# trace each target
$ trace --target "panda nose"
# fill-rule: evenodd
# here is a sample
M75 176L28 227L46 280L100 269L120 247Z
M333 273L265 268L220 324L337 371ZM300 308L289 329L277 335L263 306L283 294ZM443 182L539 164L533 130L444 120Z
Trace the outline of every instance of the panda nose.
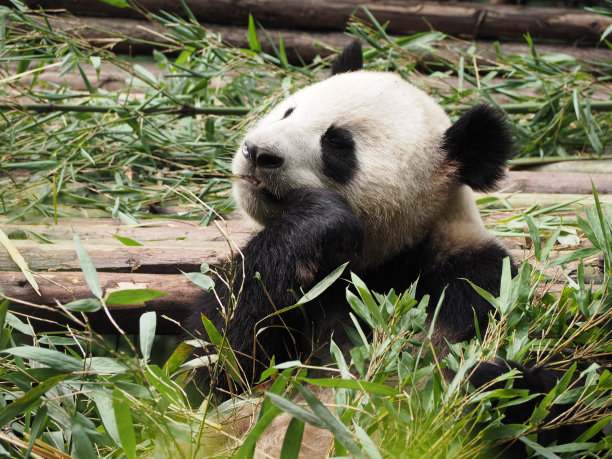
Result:
M254 144L246 140L242 148L242 153L245 157L253 166L261 168L279 168L284 162L283 158L263 148L258 147Z

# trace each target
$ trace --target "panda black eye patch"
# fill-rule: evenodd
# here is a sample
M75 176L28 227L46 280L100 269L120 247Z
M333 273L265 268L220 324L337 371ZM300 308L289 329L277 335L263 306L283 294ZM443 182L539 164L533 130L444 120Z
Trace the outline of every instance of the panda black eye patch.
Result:
M323 166L323 172L329 177L339 183L346 183L352 178L356 171L358 166L357 161L354 138L349 130L331 125L321 137L321 146Z
M292 107L288 109L287 109L282 118L283 119L287 118L288 117L292 114L295 108L296 107Z

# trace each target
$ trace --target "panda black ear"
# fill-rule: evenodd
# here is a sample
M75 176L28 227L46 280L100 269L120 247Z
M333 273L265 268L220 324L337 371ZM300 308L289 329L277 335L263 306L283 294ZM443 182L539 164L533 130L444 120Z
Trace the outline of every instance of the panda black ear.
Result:
M488 105L478 105L467 112L445 132L443 146L449 157L459 162L460 180L476 191L485 191L493 189L499 180L503 177L507 160L513 156L514 150L514 145L512 132L502 112Z
M333 63L331 73L332 76L340 73L344 73L361 70L363 67L363 59L362 48L360 40L355 39L350 42L338 56Z

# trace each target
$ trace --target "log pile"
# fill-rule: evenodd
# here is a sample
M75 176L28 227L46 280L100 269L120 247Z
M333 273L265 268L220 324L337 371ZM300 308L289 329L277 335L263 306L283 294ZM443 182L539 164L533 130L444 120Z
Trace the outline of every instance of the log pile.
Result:
M131 307L121 306L111 307L113 318L126 333L137 333L138 318L143 312L153 310L158 314L158 333L177 334L181 332L179 325L189 314L203 291L180 272L199 272L201 264L217 265L232 249L245 243L253 232L252 225L240 217L202 227L195 222L167 218L147 221L146 226L128 226L109 218L61 219L57 225L50 221L7 223L0 220L0 227L11 239L12 243L35 273L41 295L36 294L4 247L0 246L0 286L5 297L12 298L11 311L36 322L35 329L55 329L68 322L58 305L93 296L80 269L72 237L72 230L78 234L96 268L103 291L107 294L118 289L148 288L166 292L165 296ZM612 182L606 174L557 173L551 180L551 174L532 172L510 172L502 185L502 191L494 195L526 207L534 203L562 202L583 198L581 205L591 205L590 186L591 180L596 183L601 201L612 203ZM517 261L534 257L529 241L524 238L504 238L503 241ZM116 329L102 311L86 315L94 330L103 333L116 333ZM112 235L133 239L143 246L125 246ZM554 258L575 247L562 247L552 254ZM33 233L53 243L48 245L30 237ZM489 224L509 215L488 216ZM597 270L599 261L593 259L591 269ZM571 272L574 266L568 268L565 273Z
M240 47L248 47L246 27L250 13L269 33L277 42L280 31L289 58L295 61L300 57L308 62L318 54L324 56L346 43L346 37L342 34L352 13L363 19L367 16L360 7L365 6L381 24L387 23L387 32L397 35L406 35L416 32L435 30L471 40L511 39L521 41L526 33L537 39L560 40L566 43L565 52L573 52L587 60L610 55L606 49L597 49L590 56L578 48L572 49L575 44L596 44L604 30L612 23L611 19L582 10L566 8L547 8L462 2L453 3L421 1L376 0L364 3L357 0L343 0L332 2L320 0L289 0L281 2L270 0L185 0L186 4L204 27L221 34L227 42ZM155 26L143 19L145 14L163 11L185 17L185 12L180 2L165 0L139 0L137 9L117 8L102 2L96 2L95 7L87 0L24 0L32 9L41 8L58 14L66 11L78 16L81 22L81 35L101 43L115 40L114 49L121 52L149 52L155 44L168 45ZM262 39L263 51L272 52L272 46ZM7 0L0 0L0 5L11 5ZM560 49L548 45L551 51Z

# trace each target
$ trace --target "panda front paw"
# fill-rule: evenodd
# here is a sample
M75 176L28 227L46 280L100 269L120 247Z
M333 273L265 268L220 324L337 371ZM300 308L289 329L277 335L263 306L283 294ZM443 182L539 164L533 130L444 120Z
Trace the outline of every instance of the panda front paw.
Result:
M295 231L298 236L297 243L304 246L305 250L312 251L312 247L319 247L321 251L322 261L329 265L338 264L347 261L362 250L365 234L363 226L344 197L332 190L303 188L294 191L285 210L279 217L283 220L293 222Z

